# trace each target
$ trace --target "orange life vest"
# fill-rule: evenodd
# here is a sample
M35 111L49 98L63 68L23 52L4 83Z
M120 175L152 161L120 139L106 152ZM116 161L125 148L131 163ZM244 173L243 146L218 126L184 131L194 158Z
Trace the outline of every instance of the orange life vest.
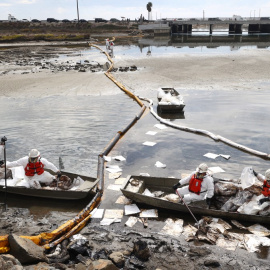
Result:
M197 179L195 174L194 174L189 182L189 191L193 193L195 193L199 195L200 195L201 191L201 184L203 180L204 179L198 178Z
M267 182L266 179L263 184L263 188L262 193L264 196L269 197L270 195L270 186Z
M39 161L35 163L28 163L25 168L25 175L28 176L34 176L36 174L41 175L44 171L44 164L40 161Z

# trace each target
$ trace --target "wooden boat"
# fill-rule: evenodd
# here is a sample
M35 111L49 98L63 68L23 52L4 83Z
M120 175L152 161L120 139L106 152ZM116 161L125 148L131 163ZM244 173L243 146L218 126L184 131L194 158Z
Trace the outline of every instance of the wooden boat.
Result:
M185 106L184 100L182 96L180 95L178 91L177 91L173 88L160 88L158 91L157 97L158 99L158 108L157 106L158 111L162 112L173 113L182 112ZM169 94L171 97L176 98L177 104L172 104L163 100L162 98Z
M189 213L189 211L185 205L180 203L176 203L161 199L162 198L147 196L142 194L147 187L151 192L156 191L162 191L168 194L174 193L173 192L172 186L177 183L180 179L172 178L151 177L141 176L128 176L126 181L123 185L121 190L123 194L128 198L138 203L142 203L153 207L158 208L177 211L182 212ZM226 219L232 220L236 220L249 222L270 224L270 216L250 215L245 214L241 214L237 212L228 212L219 210L209 209L203 204L201 207L197 206L189 206L189 207L193 214L200 216L208 216Z
M8 186L7 189L7 193L34 197L45 198L65 200L77 200L82 199L88 196L93 196L96 194L95 189L98 180L95 178L90 177L62 171L62 174L67 176L72 179L79 177L84 180L84 183L81 185L75 190L65 190L43 189L35 189L17 186ZM0 192L3 194L5 191L5 186L0 186Z

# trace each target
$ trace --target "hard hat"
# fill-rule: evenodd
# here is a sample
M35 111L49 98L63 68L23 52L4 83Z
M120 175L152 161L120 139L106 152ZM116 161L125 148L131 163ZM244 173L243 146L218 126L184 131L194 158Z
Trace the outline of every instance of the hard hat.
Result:
M36 149L31 149L31 151L29 153L29 158L35 158L40 156L40 152Z
M265 175L265 179L269 181L270 181L270 169L268 169L267 171L266 169Z
M202 173L206 173L208 169L208 168L207 164L203 163L201 163L196 170L197 172Z

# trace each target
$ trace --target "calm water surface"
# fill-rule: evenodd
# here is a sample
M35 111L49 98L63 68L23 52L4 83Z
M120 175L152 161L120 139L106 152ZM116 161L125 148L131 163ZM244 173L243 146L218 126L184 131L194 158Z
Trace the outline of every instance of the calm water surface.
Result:
M7 136L7 160L15 160L27 154L32 147L40 150L42 155L57 165L61 155L66 170L96 177L97 158L113 137L129 123L140 110L139 106L119 89L119 94L112 96L92 96L78 97L56 96L34 99L0 98L1 136ZM206 162L211 166L219 166L226 171L219 176L238 178L245 166L253 166L258 172L264 172L269 166L269 162L259 158L230 147L220 142L216 142L207 137L197 135L170 128L159 130L153 126L158 122L150 113L135 125L112 151L111 155L123 155L127 160L119 164L123 169L123 176L145 172L151 175L171 176L180 177L180 173L195 169L199 163ZM269 138L270 128L268 123L270 92L270 86L268 91L261 91L257 89L245 91L230 90L224 91L216 90L185 90L180 93L184 96L186 104L184 116L170 120L180 125L207 130L259 151L270 153L270 143ZM150 48L137 45L130 46L116 46L114 51L115 55L123 57L145 57L145 52ZM172 46L151 46L152 53L163 55L182 51ZM97 50L88 49L80 52L80 59L98 58L101 54ZM220 157L214 160L203 157L207 152L230 155L231 159L227 160ZM152 91L143 95L156 102L156 92ZM161 169L154 167L157 160L167 165L166 169ZM157 143L153 148L141 144L146 141L153 141ZM144 134L151 129L158 132L154 137ZM227 53L231 53L230 48L226 46ZM191 47L189 53L195 52ZM215 51L209 49L209 54ZM174 118L169 116L163 116L167 118Z
M36 99L10 98L0 97L1 136L7 136L7 160L15 160L27 154L32 147L40 150L42 155L57 165L61 155L66 170L96 177L98 155L103 151L113 137L129 123L140 110L140 106L119 90L119 94L112 96L87 96L81 97L55 96ZM169 176L180 177L182 173L188 172L195 169L202 162L206 162L210 166L219 166L226 171L218 176L238 178L245 166L253 166L255 170L262 173L270 167L269 162L255 156L245 153L220 142L216 142L207 137L197 135L170 128L160 130L153 126L159 122L149 113L139 121L121 140L112 151L111 155L123 155L127 160L123 162L111 162L123 168L123 177L131 174L148 173L153 176ZM172 116L164 115L162 116L177 124L195 128L207 130L259 151L270 153L270 129L269 122L270 108L269 104L270 96L270 87L266 92L258 89L245 91L233 90L222 91L218 89L212 90L187 90L181 91L186 103L184 115ZM150 49L152 55L161 55L175 53L203 53L212 54L217 52L236 53L230 46L222 46L215 49L210 49L205 46L190 48L184 46L180 48L172 45L158 46L139 45L117 46L114 51L115 55L123 57L144 57ZM77 212L87 203L55 202L50 203L46 200L17 200L18 198L10 197L9 206L28 207L33 214L40 216L52 210L72 211ZM120 207L113 204L121 192L107 190L101 207ZM90 49L80 51L79 60L94 60L101 56L97 50ZM232 156L228 161L220 157L214 160L202 156L208 152ZM154 101L156 111L156 92L152 92L143 94ZM154 147L149 147L142 145L146 140L158 143ZM166 164L166 168L162 169L155 167L156 160ZM149 130L158 132L155 136L145 135ZM189 215L181 215L187 222L191 221ZM67 56L63 55L60 59L64 60ZM250 46L251 49L257 49L256 46ZM113 179L105 185L113 183ZM165 216L161 211L159 216Z

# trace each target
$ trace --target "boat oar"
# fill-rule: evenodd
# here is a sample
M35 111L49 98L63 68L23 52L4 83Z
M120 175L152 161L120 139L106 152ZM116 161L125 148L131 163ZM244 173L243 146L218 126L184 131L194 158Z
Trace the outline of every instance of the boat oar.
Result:
M182 197L179 193L177 189L176 188L176 192L178 196L179 196L183 203L189 211L192 216L196 222L195 226L197 224L199 227L199 222L198 221L188 206L185 202Z

